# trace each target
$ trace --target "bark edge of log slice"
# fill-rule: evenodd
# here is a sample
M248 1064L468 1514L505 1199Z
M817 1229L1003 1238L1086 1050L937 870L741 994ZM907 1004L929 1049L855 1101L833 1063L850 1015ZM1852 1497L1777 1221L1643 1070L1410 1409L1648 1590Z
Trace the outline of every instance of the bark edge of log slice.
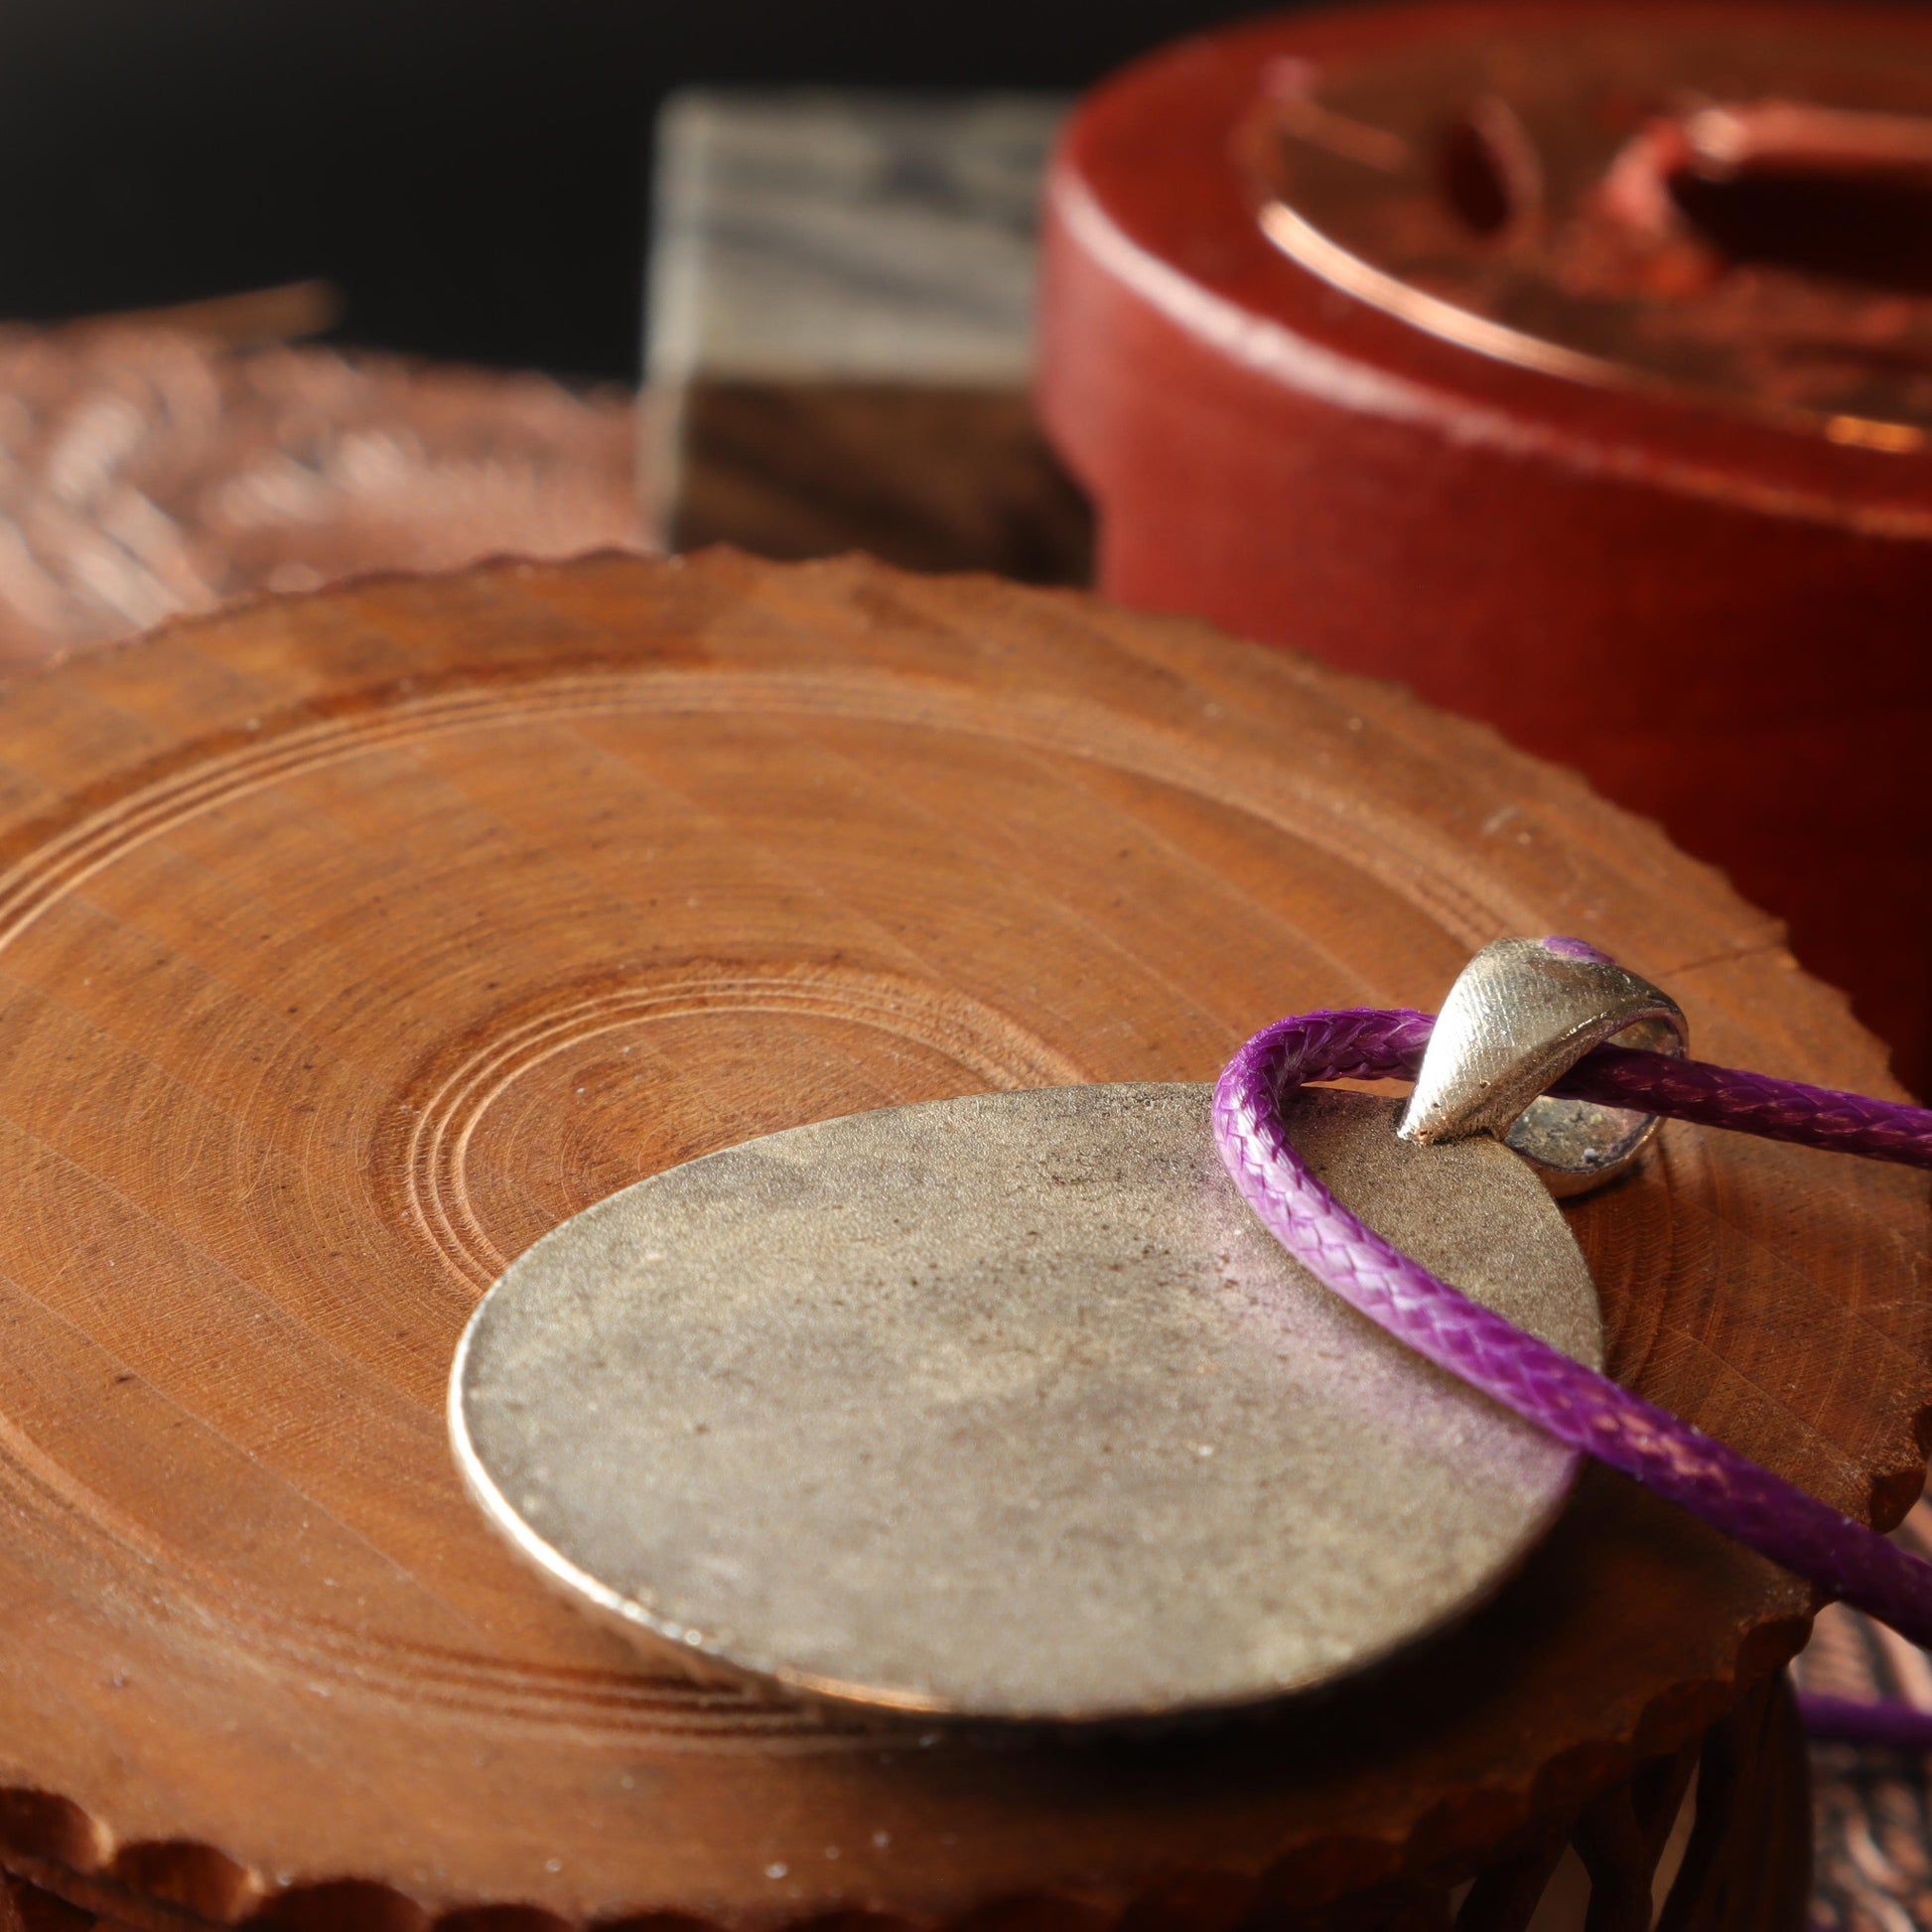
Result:
M603 1924L667 1913L716 1926L772 1927L856 1911L918 1924L1208 1932L1370 1897L1440 1924L1449 1887L1562 1844L1639 1845L1711 1726L1777 1724L1768 1679L1804 1639L1813 1602L1793 1579L1600 1472L1521 1574L1465 1626L1316 1705L1214 1730L1033 1745L870 1726L652 1671L526 1577L463 1501L443 1444L443 1379L461 1322L502 1260L577 1207L671 1162L806 1119L1006 1083L1209 1077L1242 1036L1282 1011L1327 1005L1434 1005L1471 949L1501 932L1576 931L1677 994L1707 1056L1861 1091L1896 1091L1839 996L1797 972L1775 923L1579 780L1390 687L1074 593L901 574L859 557L782 567L724 551L380 580L199 620L0 689L0 1861L70 1898L143 1926L369 1927ZM1673 1126L1645 1174L1571 1211L1604 1295L1612 1373L1859 1517L1889 1524L1918 1492L1931 1372L1923 1181L1902 1171Z

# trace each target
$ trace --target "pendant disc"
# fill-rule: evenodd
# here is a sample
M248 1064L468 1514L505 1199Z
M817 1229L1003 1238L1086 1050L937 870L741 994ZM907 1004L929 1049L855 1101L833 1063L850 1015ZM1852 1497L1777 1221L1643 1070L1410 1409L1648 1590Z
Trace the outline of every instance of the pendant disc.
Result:
M464 1478L495 1527L572 1598L640 1638L791 1691L879 1708L996 1720L1102 1721L1255 1703L1352 1672L1467 1610L1506 1578L1562 1505L1574 1454L1408 1351L1318 1284L1253 1221L1215 1156L1208 1086L1149 1083L1001 1092L867 1113L774 1134L656 1174L574 1216L512 1264L473 1316L453 1369L450 1428ZM1489 1139L1420 1149L1396 1138L1394 1101L1314 1089L1289 1101L1290 1135L1331 1188L1375 1228L1472 1296L1592 1366L1602 1353L1595 1288L1561 1213L1526 1164Z

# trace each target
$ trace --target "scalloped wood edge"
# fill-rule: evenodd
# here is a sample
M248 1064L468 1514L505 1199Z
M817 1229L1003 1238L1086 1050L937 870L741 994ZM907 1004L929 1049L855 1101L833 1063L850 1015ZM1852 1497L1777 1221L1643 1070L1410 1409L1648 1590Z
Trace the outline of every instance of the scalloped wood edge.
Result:
M1547 1761L1526 1787L1472 1786L1417 1818L1406 1839L1334 1841L1245 1870L1220 1866L1185 1880L1221 1903L1198 1919L1182 1914L1188 1932L1234 1923L1236 1899L1311 1908L1360 1889L1394 1883L1449 1884L1472 1874L1476 1843L1492 1849L1553 1815L1573 1817L1640 1766L1687 1745L1794 1654L1808 1632L1809 1618L1772 1611L1740 1635L1731 1676L1701 1678L1657 1692L1634 1721ZM155 1932L232 1924L282 1924L318 1928L457 1932L482 1911L498 1927L557 1928L579 1923L513 1900L432 1912L394 1887L354 1877L282 1885L205 1843L122 1844L112 1824L52 1793L0 1789L0 1858L52 1891ZM1781 951L1775 924L1742 904L1716 871L1675 854L1659 829L1602 801L1581 780L1516 752L1486 727L1444 718L1399 687L1331 672L1303 661L1300 674L1338 699L1358 704L1401 738L1417 727L1465 749L1472 762L1503 765L1653 849L1680 878L1696 879L1750 940L1683 970L1719 969ZM1164 1927L1175 1920L1170 1885L1126 1898L1060 1892L976 1909L946 1926L989 1932L1013 1911L1012 1932L1097 1932L1113 1926ZM385 572L343 590L263 602L213 619L186 620L84 662L89 674L181 635L236 624L264 608L286 616L305 606L396 589L420 593L423 580ZM929 599L953 584L971 600L1028 600L1092 609L1081 593L1018 591L993 579L923 580L853 558L787 570L822 589L873 573ZM1895 1445L1867 1482L1868 1513L1880 1523L1903 1513L1923 1478L1925 1444L1932 1439L1932 1388L1915 1413L1911 1445ZM732 587L768 580L779 570L727 551L672 565L609 559L611 567L676 569ZM1863 1038L1866 1084L1882 1087L1880 1050L1857 1030L1842 995L1793 974L1811 1009L1842 1017L1841 1050ZM1224 646L1211 627L1189 620L1120 619L1179 643ZM914 1922L855 1907L837 1915L843 1925L900 1927ZM508 561L465 574L470 580L530 575L532 566ZM672 1921L738 1926L746 1921L643 1913L668 1932ZM760 1920L773 1926L825 1919L815 1912ZM576 568L595 571L608 561L590 558Z

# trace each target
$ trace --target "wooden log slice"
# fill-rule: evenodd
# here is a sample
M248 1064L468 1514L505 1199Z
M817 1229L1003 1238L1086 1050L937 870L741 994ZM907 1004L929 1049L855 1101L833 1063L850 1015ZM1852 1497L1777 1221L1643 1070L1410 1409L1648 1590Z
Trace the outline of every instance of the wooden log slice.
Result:
M1708 1055L1820 1081L1882 1089L1880 1051L1722 881L1572 778L1391 688L1072 594L904 576L860 560L779 568L717 552L685 564L613 559L385 582L193 621L0 692L0 1844L16 1868L150 1927L256 1919L324 1927L607 1924L639 1913L773 1928L860 1908L911 1921L1212 1929L1410 1878L1449 1884L1698 1734L1802 1641L1811 1599L1792 1579L1611 1477L1587 1478L1557 1533L1496 1601L1455 1634L1318 1705L1239 1727L1135 1739L991 1744L857 1723L666 1677L542 1591L463 1500L444 1440L443 1385L459 1328L503 1261L570 1212L644 1173L751 1135L855 1109L1028 1082L1209 1077L1243 1035L1292 1008L1435 1002L1472 947L1502 932L1578 931L1678 993ZM1929 1358L1924 1182L1905 1172L1673 1126L1651 1171L1572 1212L1602 1286L1614 1373L1861 1518L1892 1521L1918 1488Z

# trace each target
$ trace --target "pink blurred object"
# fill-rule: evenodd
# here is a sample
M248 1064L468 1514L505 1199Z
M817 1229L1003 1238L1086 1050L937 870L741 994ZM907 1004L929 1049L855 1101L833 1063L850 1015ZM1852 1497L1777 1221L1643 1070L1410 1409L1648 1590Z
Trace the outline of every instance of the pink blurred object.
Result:
M502 552L548 559L603 547L648 548L636 505L631 399L621 392L575 393L543 376L425 366L392 357L278 345L242 349L185 331L131 323L0 331L0 671L131 635L166 619L264 591L304 590L370 570L445 570Z

